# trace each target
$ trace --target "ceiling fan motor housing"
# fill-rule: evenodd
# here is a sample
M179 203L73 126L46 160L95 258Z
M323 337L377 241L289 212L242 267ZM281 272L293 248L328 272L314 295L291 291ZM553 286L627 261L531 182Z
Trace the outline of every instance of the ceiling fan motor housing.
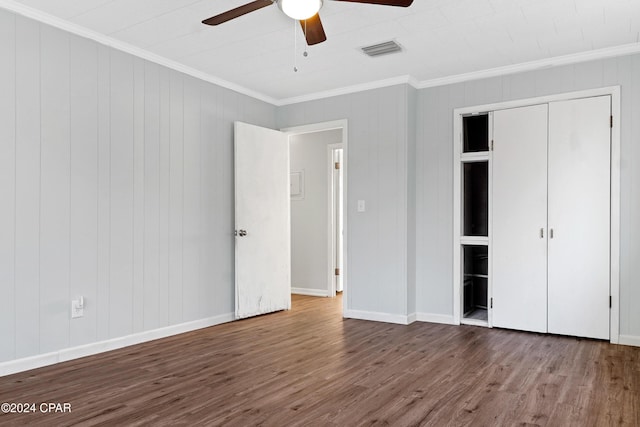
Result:
M326 35L318 12L322 8L324 0L254 0L248 3L206 19L202 21L203 24L215 26L258 10L276 3L281 11L291 18L300 22L304 33L307 44L311 46L326 41ZM408 7L412 4L413 0L336 0L334 1L404 7Z
M278 7L288 16L297 20L306 20L316 15L323 5L323 0L277 0Z

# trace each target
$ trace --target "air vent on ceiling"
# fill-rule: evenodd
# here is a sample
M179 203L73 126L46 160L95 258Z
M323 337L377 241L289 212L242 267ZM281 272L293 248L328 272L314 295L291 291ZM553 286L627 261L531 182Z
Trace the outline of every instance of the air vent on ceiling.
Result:
M361 48L362 52L371 57L375 57L402 51L402 47L393 40Z

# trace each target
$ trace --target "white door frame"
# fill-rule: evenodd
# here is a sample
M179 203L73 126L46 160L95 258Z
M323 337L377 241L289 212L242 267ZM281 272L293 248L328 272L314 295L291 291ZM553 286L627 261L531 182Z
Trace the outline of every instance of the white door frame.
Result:
M327 145L328 157L327 169L328 189L328 231L327 238L329 243L328 248L329 272L328 283L328 293L329 297L335 297L337 293L337 279L335 274L330 273L338 267L336 264L338 247L337 244L337 232L336 227L337 223L336 216L336 197L335 192L340 190L336 188L336 180L334 150L343 149L343 143L335 143ZM341 209L344 210L344 198L341 202ZM340 271L341 277L344 273ZM343 251L343 259L344 257L344 249ZM341 163L340 168L343 168Z
M454 109L453 114L454 135L453 142L453 192L453 308L453 319L455 324L461 324L461 282L460 278L461 260L460 248L461 240L461 205L460 201L461 191L460 161L462 142L462 116L478 112L486 112L552 102L606 95L611 95L611 113L613 117L613 122L611 130L611 211L610 246L610 291L612 303L610 314L610 343L619 344L620 336L620 186L620 86L605 87L519 100L509 101Z
M348 143L347 139L348 131L348 124L346 119L303 125L279 129L291 136L337 129L342 129L342 135L343 163L341 166L343 170L343 205L347 207L348 195ZM343 271L341 271L343 283L343 316L350 306L348 296L348 288L347 284L348 280L348 215L345 207L343 227ZM332 248L329 244L328 257L329 261L327 271L328 277L327 281L328 285L328 296L335 296L335 288L333 288L333 279L332 275L333 269ZM331 221L329 221L329 233L331 233ZM330 205L328 209L332 209Z

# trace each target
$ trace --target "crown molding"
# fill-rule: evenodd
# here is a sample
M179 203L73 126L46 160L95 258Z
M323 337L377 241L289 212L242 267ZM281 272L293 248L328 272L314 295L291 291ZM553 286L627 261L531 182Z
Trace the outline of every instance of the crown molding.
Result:
M276 102L275 106L282 106L316 100L354 93L402 84L408 84L417 88L417 80L411 76L407 75L374 81L333 89L325 91L317 92L294 97L281 99Z
M444 77L424 80L419 80L410 75L405 75L348 86L287 98L278 99L219 78L121 41L22 4L12 0L0 0L0 7L15 13L99 43L185 74L276 106L283 106L316 100L402 84L407 84L417 89L422 89L530 71L559 66L640 53L640 42L549 58Z
M444 77L420 81L416 87L420 89L435 87L464 82L519 73L565 65L569 65L584 62L640 53L640 43L633 43L623 45L578 53L548 58L517 64Z
M121 51L199 79L274 105L278 104L276 99L261 93L251 90L239 85L208 74L140 48L86 28L17 2L13 0L0 0L0 7L17 14L68 32L75 35L92 40L108 47Z
M420 81L412 76L407 75L350 86L283 99L277 100L275 106L282 106L347 94L401 84L407 84L417 89L422 89L447 85L519 73L560 66L640 53L640 42L589 51L554 57L490 69Z

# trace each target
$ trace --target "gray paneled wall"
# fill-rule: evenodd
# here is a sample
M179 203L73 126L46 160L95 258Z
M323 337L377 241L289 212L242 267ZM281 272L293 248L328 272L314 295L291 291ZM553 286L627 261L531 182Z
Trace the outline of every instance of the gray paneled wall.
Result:
M17 20L15 34L15 103L16 115L14 123L15 129L15 175L13 181L15 188L15 226L14 261L15 301L19 303L13 308L15 319L15 352L18 357L38 353L40 346L40 274L39 270L41 253L40 248L40 200L42 179L40 167L41 163L40 152L41 148L40 57L39 53L40 33L40 26L32 21ZM49 308L49 301L44 302ZM8 123L2 126L12 125Z
M241 120L273 129L348 118L348 296L350 309L405 316L414 313L452 314L452 154L453 108L615 85L622 86L621 149L621 335L640 336L640 290L634 268L640 258L640 119L640 54L416 91L405 84L278 108L84 39L0 10L0 296L0 362L233 312L233 121ZM70 300L82 294L87 299L84 318L70 320ZM366 200L367 212L355 212L358 199Z
M275 107L22 17L0 10L0 269L0 362L11 360L233 312L233 120L240 120L274 128ZM82 294L87 302L83 318L70 319L70 300Z
M640 288L635 267L640 259L640 186L640 130L640 54L541 70L495 78L421 90L418 97L417 192L417 312L452 315L452 229L453 203L452 174L453 108L463 107L615 85L621 85L621 117L615 118L621 125L621 244L620 331L621 335L640 336L640 312L637 308L640 297Z
M352 309L397 314L421 313L451 315L453 307L452 283L453 175L453 108L555 94L620 84L622 92L621 141L621 257L620 334L640 337L640 312L636 308L640 293L633 267L640 258L640 223L637 219L640 208L640 193L634 184L640 181L640 120L635 119L640 111L640 55L633 55L414 91L403 86L370 91L281 107L278 111L278 124L283 127L344 118L349 119L349 199L347 203L349 226L349 296ZM354 205L358 199L367 199L367 213L358 214ZM399 223L406 223L406 232L397 233ZM406 298L406 304L398 300L398 294Z
M408 87L408 105L407 126L408 130L407 163L407 254L407 314L411 314L416 313L416 264L417 260L416 255L416 198L417 194L416 189L416 178L417 122L417 109L418 91L412 87Z
M15 298L16 294L15 281L15 260L16 214L15 210L16 194L16 147L15 143L16 129L16 106L15 97L16 66L15 43L16 37L14 17L5 13L0 13L0 48L3 64L0 68L0 290L1 294L0 301L0 361L13 359L15 355L16 341L15 335L16 315Z
M348 199L345 206L348 219L348 287L349 309L397 315L407 315L407 224L408 124L408 87L404 85L390 87L281 107L278 111L278 127L287 127L348 118L348 168ZM357 200L366 200L366 212L358 213L356 207Z

